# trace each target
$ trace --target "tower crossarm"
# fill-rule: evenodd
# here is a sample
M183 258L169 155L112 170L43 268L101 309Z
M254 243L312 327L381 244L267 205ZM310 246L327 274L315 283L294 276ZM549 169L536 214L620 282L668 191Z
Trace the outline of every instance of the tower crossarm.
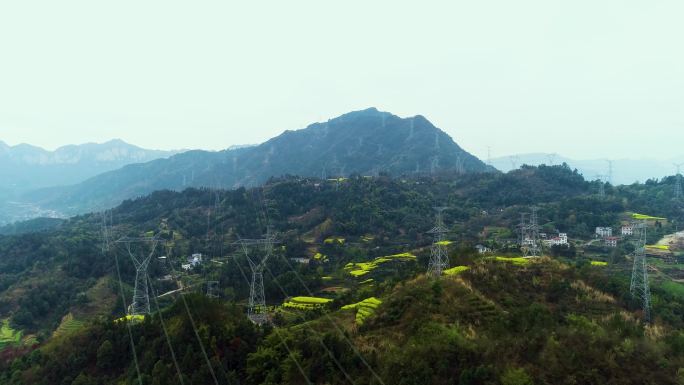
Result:
M434 227L426 233L431 234L443 234L451 232L446 228L442 226L438 226Z

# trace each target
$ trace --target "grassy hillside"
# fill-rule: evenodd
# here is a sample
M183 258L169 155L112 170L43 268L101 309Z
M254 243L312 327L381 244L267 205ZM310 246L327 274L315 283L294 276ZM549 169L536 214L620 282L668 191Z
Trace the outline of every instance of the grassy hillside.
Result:
M8 346L15 345L19 344L22 337L22 332L12 329L9 324L9 320L3 319L0 328L0 349Z

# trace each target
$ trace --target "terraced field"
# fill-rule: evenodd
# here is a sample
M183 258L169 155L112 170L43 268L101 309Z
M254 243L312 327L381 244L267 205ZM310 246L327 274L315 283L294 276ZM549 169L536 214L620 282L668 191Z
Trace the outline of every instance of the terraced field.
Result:
M0 350L7 346L19 344L22 337L22 333L11 328L9 324L9 320L3 319L0 328Z
M342 307L342 310L356 310L355 321L358 326L363 325L366 319L371 316L374 315L377 308L382 302L382 301L374 297L370 297L358 303L354 304L347 305Z
M284 302L283 307L286 308L302 310L313 310L322 308L333 300L327 298L313 297L297 296L299 297L293 297Z
M57 337L70 334L79 330L84 326L84 322L75 319L72 313L69 313L63 318L61 323L52 336Z

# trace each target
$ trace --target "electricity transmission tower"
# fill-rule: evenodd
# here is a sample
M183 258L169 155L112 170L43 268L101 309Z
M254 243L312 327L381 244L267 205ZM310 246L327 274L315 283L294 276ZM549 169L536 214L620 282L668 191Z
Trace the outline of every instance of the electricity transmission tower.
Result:
M516 155L514 156L509 156L509 160L511 164L511 169L513 170L517 170L520 157Z
M642 301L643 316L645 321L650 322L651 318L651 296L649 282L647 260L645 255L646 237L646 225L642 221L636 224L635 229L637 240L636 248L634 254L634 259L632 275L631 279L630 292L632 296Z
M607 182L611 184L612 184L613 172L613 161L611 160L607 160L605 161L609 164L608 165Z
M110 240L112 237L112 232L111 228L112 222L112 215L111 211L107 210L102 212L102 216L101 231L103 239L102 246L102 253L104 254L110 250Z
M675 165L677 171L675 176L674 197L677 200L681 200L683 195L682 190L682 181L681 166L684 165L684 164L679 163L681 164L674 164L674 167Z
M254 324L262 325L269 322L269 318L265 301L265 297L263 279L263 273L266 267L266 263L273 253L273 247L277 242L274 236L269 229L265 238L259 239L241 239L237 242L242 248L249 263L252 273L252 279L250 289L250 295L248 307L248 317ZM253 257L250 253L250 248L263 248L263 255L259 258Z
M522 249L525 244L526 239L528 238L527 233L527 225L526 218L528 214L529 213L521 213L520 216L520 222L517 227L517 228L519 235L519 244L521 248Z
M448 257L447 247L445 243L445 234L449 232L444 225L443 217L443 213L448 207L434 207L437 212L436 219L436 226L427 233L433 234L434 240L431 249L431 254L428 269L428 276L435 278L439 278L444 270L447 269L449 264Z
M219 288L219 282L217 281L207 281L207 287L206 296L209 298L219 298L219 292L218 294Z
M524 250L524 256L526 257L530 256L535 257L540 256L541 251L540 232L540 227L538 221L538 207L532 207L532 211L530 215L530 220L529 224L526 228L526 238L523 243L527 243L527 247Z
M136 273L133 297L133 300L128 310L128 315L138 316L150 314L150 304L148 275L147 271L151 260L155 252L160 239L156 237L142 237L136 238L125 237L115 241L125 245L130 257L133 262L136 269ZM140 245L139 249L137 252L130 247L134 244ZM145 245L149 245L149 253L144 253Z
M459 155L457 158L456 167L456 171L458 175L463 175L465 172L464 162L461 156Z
M595 176L599 182L599 187L598 194L600 198L605 198L606 193L605 192L605 182L604 178L606 178L606 176L604 175L597 175Z
M551 153L553 154L548 154L547 156L549 164L547 165L552 166L555 164L556 157L559 155L555 153Z

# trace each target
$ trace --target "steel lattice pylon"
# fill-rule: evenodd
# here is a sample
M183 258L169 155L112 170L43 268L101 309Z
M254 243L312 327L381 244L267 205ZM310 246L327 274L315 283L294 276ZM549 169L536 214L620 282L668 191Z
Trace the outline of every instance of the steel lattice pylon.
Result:
M517 231L519 235L519 245L522 250L525 244L525 240L527 239L527 231L528 227L527 226L526 217L529 213L521 213L520 216L520 222L517 227Z
M206 296L209 298L219 298L219 281L207 281L206 286Z
M605 189L605 180L606 176L604 175L596 175L597 180L599 181L599 185L598 196L601 198L605 198L606 194Z
M651 317L651 296L649 282L647 261L645 253L646 239L646 227L645 223L641 222L636 224L635 228L637 236L632 275L631 279L630 292L632 296L641 300L643 312L644 320L650 323Z
M427 233L433 234L434 241L431 247L431 254L428 269L428 276L435 278L440 277L444 271L449 267L449 262L447 248L444 242L445 240L445 235L448 231L444 224L443 217L443 213L448 207L436 207L437 214L436 221L436 226Z
M532 212L528 215L530 215L529 223L526 223L526 217L527 213L522 213L520 224L518 225L518 229L520 236L520 247L524 257L535 257L540 256L542 250L541 245L542 245L540 237L540 227L538 221L538 207L532 207Z
M677 170L677 172L675 176L674 197L677 200L681 200L683 195L682 188L682 183L681 166L684 165L684 164L675 164L675 166Z
M109 252L110 248L110 239L112 239L112 232L111 228L112 224L112 214L110 210L106 210L101 213L102 217L101 230L103 240L101 248L103 254Z
M530 237L531 242L528 249L527 248L526 256L532 256L536 257L541 255L541 250L540 229L538 219L538 207L532 207L532 211L530 219L530 223L528 229L528 233Z
M269 230L265 238L261 239L240 239L237 243L242 247L249 264L252 271L252 280L250 288L250 295L248 307L248 317L254 324L262 325L270 322L265 299L263 276L267 261L273 255L273 247L276 242L275 236ZM250 248L255 247L263 247L263 256L259 259L253 258L250 253Z
M134 264L136 271L133 299L127 313L134 316L143 315L147 315L151 313L149 293L149 284L147 271L153 255L160 240L155 237L132 238L126 237L118 240L117 243L121 243L125 244L130 257ZM148 254L141 253L141 256L137 256L135 252L131 249L131 245L136 243L141 244L150 244L150 250Z

